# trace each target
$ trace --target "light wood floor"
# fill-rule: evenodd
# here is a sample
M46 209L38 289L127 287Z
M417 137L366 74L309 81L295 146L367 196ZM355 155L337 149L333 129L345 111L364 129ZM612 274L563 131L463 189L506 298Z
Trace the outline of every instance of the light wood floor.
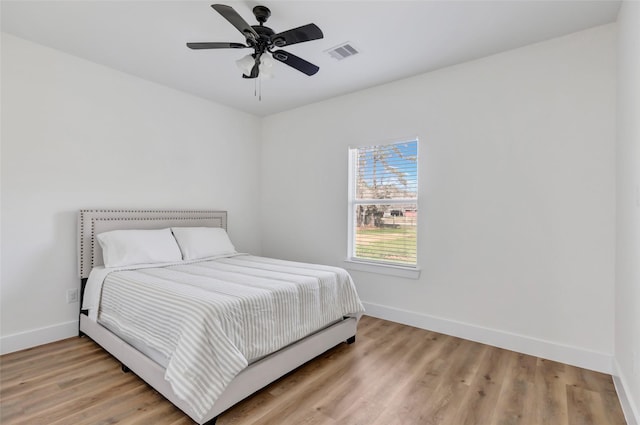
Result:
M341 344L219 416L218 424L277 425L388 425L399 424L468 425L621 425L626 423L610 376L562 364L365 316L360 323L356 343L352 345ZM0 357L0 424L123 424L184 425L194 423L133 374L121 372L120 364L88 338L73 338Z

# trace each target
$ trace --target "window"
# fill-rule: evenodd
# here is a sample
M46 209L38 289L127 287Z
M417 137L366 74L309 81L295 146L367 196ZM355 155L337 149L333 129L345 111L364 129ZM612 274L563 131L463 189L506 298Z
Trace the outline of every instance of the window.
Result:
M349 247L348 260L406 267L417 267L417 261L418 163L418 140L413 140L391 144L350 148L349 175Z

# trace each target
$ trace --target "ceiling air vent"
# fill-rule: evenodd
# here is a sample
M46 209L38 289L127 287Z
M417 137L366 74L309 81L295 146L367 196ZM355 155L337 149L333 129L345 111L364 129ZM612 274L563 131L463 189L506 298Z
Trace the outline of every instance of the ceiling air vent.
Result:
M349 57L353 56L359 53L357 49L353 47L350 43L347 42L332 48L326 51L330 56L338 60L342 60Z

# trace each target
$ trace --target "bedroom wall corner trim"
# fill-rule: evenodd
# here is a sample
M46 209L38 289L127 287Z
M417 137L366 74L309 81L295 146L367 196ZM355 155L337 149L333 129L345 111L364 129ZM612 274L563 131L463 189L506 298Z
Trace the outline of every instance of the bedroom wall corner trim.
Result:
M628 386L627 381L624 376L621 375L621 369L616 359L614 359L613 362L613 373L612 371L614 385L626 420L628 425L640 425L640 406L635 405L631 397L630 398L631 393L627 390Z
M4 336L0 337L0 355L6 354L17 351L53 342L72 337L77 336L79 331L79 323L77 319L73 321L65 322L54 325L36 329Z
M613 368L613 356L610 354L582 349L578 347L564 345L549 341L460 322L406 310L399 309L363 301L365 308L365 314L371 316L453 336L530 355L608 374L612 374Z

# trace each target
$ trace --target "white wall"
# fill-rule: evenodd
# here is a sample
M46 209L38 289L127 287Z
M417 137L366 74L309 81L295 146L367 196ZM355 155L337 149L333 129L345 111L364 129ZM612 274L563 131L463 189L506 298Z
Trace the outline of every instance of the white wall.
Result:
M64 290L79 285L75 274L75 212L85 207L218 208L230 210L229 232L240 250L287 258L341 265L346 253L347 146L417 136L421 139L420 280L352 272L369 313L599 370L610 371L614 347L615 65L615 25L608 25L265 118L260 119L4 34L2 40L2 213L1 350L6 351L23 342L41 343L66 336L75 329L78 305L65 303ZM628 360L620 358L621 367L627 368Z
M263 255L341 265L346 256L347 146L420 137L419 265L423 268L419 281L354 271L354 281L372 314L602 371L610 371L613 352L615 171L615 25L611 24L264 118L263 125L262 185Z
M2 189L1 351L5 352L77 334L78 304L66 304L65 289L80 286L76 271L76 212L82 208L209 208L229 210L229 232L239 250L259 253L258 200L260 142L260 122L259 118L133 77L6 34L2 34Z
M618 17L618 76L617 131L616 184L617 191L616 214L616 287L615 310L615 375L616 383L629 425L640 424L640 2L626 1L622 4Z

